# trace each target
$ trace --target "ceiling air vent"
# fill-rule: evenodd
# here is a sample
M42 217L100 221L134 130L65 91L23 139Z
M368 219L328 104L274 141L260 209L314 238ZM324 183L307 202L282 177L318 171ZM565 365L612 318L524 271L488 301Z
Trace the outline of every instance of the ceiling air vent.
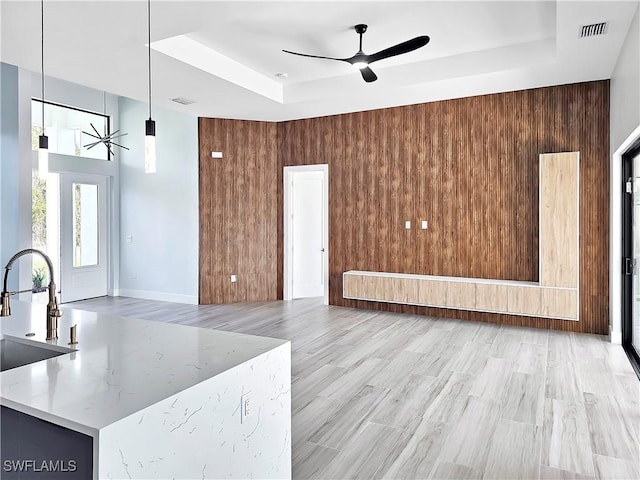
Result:
M189 105L195 103L194 101L186 98L180 97L176 97L178 98L172 98L171 100L176 103L183 105Z
M607 33L608 22L602 22L588 25L583 25L581 28L580 38L583 38L604 35Z

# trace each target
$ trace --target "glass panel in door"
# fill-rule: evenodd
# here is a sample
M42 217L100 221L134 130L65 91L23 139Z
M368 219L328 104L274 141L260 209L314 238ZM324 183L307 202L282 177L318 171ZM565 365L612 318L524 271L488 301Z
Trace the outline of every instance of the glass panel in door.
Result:
M94 184L72 183L73 201L73 266L77 267L94 266L98 265L99 239L98 213L98 186Z
M632 278L631 341L632 348L635 350L636 354L640 355L640 154L633 159L633 176L634 180L633 197L633 207L632 217L633 221L632 236L632 242L633 274Z

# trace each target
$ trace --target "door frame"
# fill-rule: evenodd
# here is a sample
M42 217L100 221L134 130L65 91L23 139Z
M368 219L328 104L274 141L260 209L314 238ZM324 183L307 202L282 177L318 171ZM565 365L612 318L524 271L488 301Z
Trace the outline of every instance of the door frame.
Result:
M626 192L626 181L640 175L640 172L633 172L634 159L640 155L640 139L622 155L622 183L621 187L622 203L622 263L621 267L622 283L621 297L622 309L622 323L621 328L622 344L638 377L640 378L640 357L632 345L633 309L635 302L633 295L633 288L634 274L628 275L626 271L626 259L634 259L633 243L634 239L633 224L633 195ZM637 264L632 269L640 268ZM635 181L631 183L635 188ZM640 228L640 221L637 226ZM635 275L639 274L636 270Z
M622 207L624 198L623 165L622 157L636 146L640 139L640 124L617 148L610 158L609 170L610 174L609 181L610 188L609 203L609 341L614 344L622 344L622 331L623 303L622 291L623 287L623 273L622 268L623 258L623 214Z
M294 202L292 184L294 174L302 172L323 172L324 188L323 195L324 199L323 212L323 243L324 247L323 266L323 286L324 290L323 301L324 306L329 304L329 267L328 263L329 253L329 200L328 189L329 179L328 164L315 164L317 165L289 166L284 167L283 179L284 195L284 222L283 235L284 257L283 280L283 299L286 301L292 300L293 284L293 264L292 257L293 235L291 217Z

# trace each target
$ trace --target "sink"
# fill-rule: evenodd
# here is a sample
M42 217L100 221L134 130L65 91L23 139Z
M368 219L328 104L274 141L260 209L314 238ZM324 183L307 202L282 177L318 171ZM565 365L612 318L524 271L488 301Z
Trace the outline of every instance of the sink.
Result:
M4 371L10 369L37 362L75 351L72 349L67 349L62 347L52 348L47 344L36 344L32 342L15 341L6 337L0 340L0 371Z

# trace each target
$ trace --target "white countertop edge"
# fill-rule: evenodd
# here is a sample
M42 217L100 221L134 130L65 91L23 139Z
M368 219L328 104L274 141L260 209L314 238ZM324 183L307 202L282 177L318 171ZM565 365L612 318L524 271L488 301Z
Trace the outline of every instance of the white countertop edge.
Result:
M0 396L0 405L39 419L86 435L92 437L95 441L98 437L99 430L95 428L72 421L60 416L55 415L11 400Z

